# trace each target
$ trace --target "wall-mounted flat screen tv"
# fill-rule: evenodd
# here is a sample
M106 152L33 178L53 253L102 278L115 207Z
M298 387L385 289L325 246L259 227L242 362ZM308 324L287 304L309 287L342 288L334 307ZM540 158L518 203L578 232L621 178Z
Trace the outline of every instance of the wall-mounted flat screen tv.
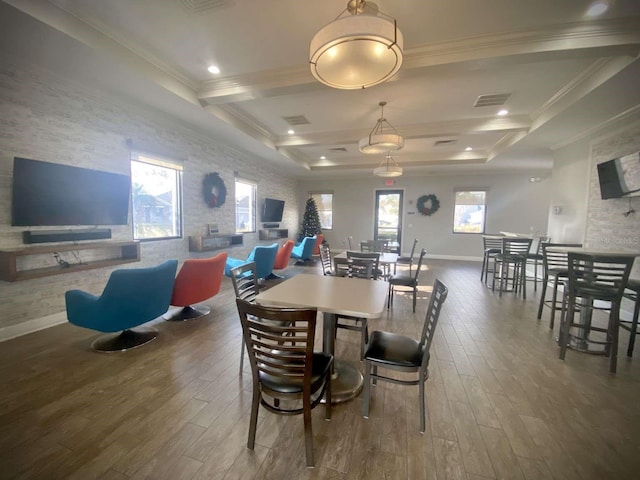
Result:
M12 200L12 226L63 226L86 225L124 225L128 224L129 201L131 181L130 176L65 165L16 157L14 157Z
M262 222L281 222L282 220L285 201L284 200L280 200L268 198L265 198L263 203L262 214Z
M625 196L635 196L640 195L640 151L635 153L603 162L597 165L601 196L602 199L618 198Z

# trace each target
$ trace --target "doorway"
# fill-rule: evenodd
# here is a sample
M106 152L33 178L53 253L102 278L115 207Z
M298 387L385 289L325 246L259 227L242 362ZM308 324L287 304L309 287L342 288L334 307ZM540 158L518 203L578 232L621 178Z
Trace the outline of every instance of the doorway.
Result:
M401 250L403 190L376 190L375 197L374 240L387 240L389 243L389 252L399 253Z

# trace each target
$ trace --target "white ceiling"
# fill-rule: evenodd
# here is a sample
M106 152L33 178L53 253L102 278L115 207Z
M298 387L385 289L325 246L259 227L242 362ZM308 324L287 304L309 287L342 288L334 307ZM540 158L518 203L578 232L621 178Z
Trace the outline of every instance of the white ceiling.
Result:
M596 19L585 16L589 2L582 0L376 0L379 10L395 18L404 36L405 62L396 76L387 83L363 90L334 90L315 81L308 68L309 42L315 33L345 10L346 0L6 0L0 6L0 47L7 53L38 64L79 81L121 94L167 113L236 148L265 159L294 176L368 175L384 158L359 153L357 141L370 132L380 115L379 101L386 101L385 117L406 139L405 148L392 155L407 173L442 172L548 171L552 164L552 149L584 137L613 119L637 114L640 109L640 0L612 0L609 11ZM473 107L478 95L508 93L508 117L496 117L498 107ZM296 133L288 136L285 116L302 115L311 123L293 127ZM205 70L210 63L220 66L221 75L212 75ZM443 147L434 145L441 140L454 140Z

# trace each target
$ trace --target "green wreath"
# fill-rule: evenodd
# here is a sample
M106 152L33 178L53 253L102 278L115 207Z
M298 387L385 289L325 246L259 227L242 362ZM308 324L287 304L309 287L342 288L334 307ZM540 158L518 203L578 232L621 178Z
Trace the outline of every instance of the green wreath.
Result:
M218 173L212 173L205 175L203 182L203 196L206 203L210 208L214 208L221 207L226 201L227 190L223 180Z
M418 198L417 203L417 208L418 212L424 216L430 216L438 210L440 205L440 202L437 197L433 194L427 194L429 195L424 195Z

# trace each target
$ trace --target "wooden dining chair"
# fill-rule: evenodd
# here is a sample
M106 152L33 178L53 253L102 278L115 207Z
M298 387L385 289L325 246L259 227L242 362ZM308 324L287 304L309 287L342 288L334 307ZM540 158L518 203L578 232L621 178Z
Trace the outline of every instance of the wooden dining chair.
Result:
M368 261L372 263L372 272L369 278L378 279L385 273L379 268L379 264L380 252L365 252L347 251L347 258L350 260L364 260Z
M319 250L321 262L322 267L323 275L333 275L333 264L331 254L330 247L328 243L324 243L319 245Z
M244 339L248 349L253 381L251 413L247 446L250 450L254 449L260 405L272 413L284 415L303 415L306 461L306 466L314 467L313 437L311 412L323 399L325 403L325 419L331 419L331 376L333 356L323 352L313 352L314 345L317 313L316 309L283 308L267 307L237 299L236 303L242 326ZM283 404L282 400L294 401Z
M369 418L369 409L371 394L371 384L375 384L380 380L402 385L419 385L420 417L420 432L424 434L426 425L425 412L425 383L429 376L428 367L430 356L430 348L442 307L448 295L448 289L440 280L436 279L432 291L421 336L419 340L394 333L382 331L373 331L364 355L365 364L364 393L362 413L365 418ZM387 376L379 373L379 369L387 369L404 373L418 373L418 378L408 379L404 376L400 378Z

